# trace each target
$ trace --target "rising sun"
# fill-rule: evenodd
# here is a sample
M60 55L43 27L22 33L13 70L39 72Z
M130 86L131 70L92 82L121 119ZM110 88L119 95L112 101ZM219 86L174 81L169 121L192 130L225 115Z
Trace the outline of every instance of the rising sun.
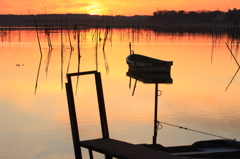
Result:
M100 3L98 2L94 2L90 5L85 7L84 9L88 14L93 15L97 15L104 14L104 9Z

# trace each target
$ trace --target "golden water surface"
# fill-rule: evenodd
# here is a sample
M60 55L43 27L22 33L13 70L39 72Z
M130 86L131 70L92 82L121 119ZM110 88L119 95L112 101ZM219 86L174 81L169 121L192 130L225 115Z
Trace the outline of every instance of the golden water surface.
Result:
M234 59L233 54L238 61L238 45L233 42L224 34L220 37L204 34L182 34L156 33L148 30L114 29L108 33L105 46L103 52L105 29L91 29L89 30L81 30L78 45L78 35L73 31L69 31L70 39L67 31L61 32L51 32L49 37L39 30L39 43L35 30L16 30L0 34L0 119L0 158L10 159L14 158L35 159L64 158L69 159L74 157L65 89L66 74L81 71L89 71L96 70L101 72L107 114L109 127L110 137L133 143L151 143L153 134L154 102L155 85L138 82L133 97L132 94L135 81L131 79L131 88L129 88L130 79L126 74L128 67L126 63L126 57L130 54L129 41L134 53L174 62L171 70L172 84L159 84L162 95L158 97L158 120L163 122L233 139L239 137L240 103L239 93L240 79L238 72L238 65ZM81 139L91 139L101 137L99 118L94 80L93 76L89 75L73 79L76 106L77 108L79 129ZM157 143L167 146L191 144L199 140L216 139L216 137L193 132L162 124L162 129L158 131ZM87 151L83 150L84 158L88 158ZM226 42L230 46L233 55L229 52ZM49 49L48 41L51 43L53 49ZM103 158L100 154L94 154L99 158ZM70 41L73 48L71 52Z

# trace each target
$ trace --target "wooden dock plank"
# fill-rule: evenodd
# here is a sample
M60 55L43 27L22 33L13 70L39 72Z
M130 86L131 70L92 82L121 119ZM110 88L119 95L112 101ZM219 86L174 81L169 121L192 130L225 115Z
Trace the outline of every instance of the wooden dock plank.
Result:
M108 155L114 157L121 159L179 159L182 157L172 155L168 153L153 149L142 146L136 145L121 141L113 139L104 138L100 138L100 139L87 140L83 141L80 142L80 146L83 147Z

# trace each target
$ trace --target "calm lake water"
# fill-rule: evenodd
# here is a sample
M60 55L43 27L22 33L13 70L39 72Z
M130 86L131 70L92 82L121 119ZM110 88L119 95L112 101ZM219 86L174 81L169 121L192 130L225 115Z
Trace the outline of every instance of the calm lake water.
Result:
M66 80L66 74L81 71L87 71L98 70L102 76L103 88L109 127L110 137L132 143L152 143L154 111L154 97L155 85L138 82L133 97L132 94L134 81L129 89L129 79L126 75L128 68L125 58L130 54L129 41L133 50L137 53L164 60L173 61L173 65L171 70L172 84L159 84L162 95L158 97L158 120L163 122L225 137L239 140L240 134L240 128L239 124L240 118L239 96L240 90L240 74L238 74L238 66L225 43L228 44L237 60L239 60L238 53L238 46L235 42L231 44L231 40L225 35L218 37L205 34L158 34L151 31L142 30L134 32L130 29L114 30L108 34L104 52L102 48L104 43L105 30L100 30L99 34L102 40L96 44L96 29L80 31L80 61L79 57L77 35L72 30L69 34L74 49L71 53L69 38L67 32L54 32L49 34L53 49L49 51L48 38L43 32L39 32L42 56L39 47L36 31L24 30L11 31L4 34L0 31L0 115L0 158L9 159L73 159L74 155L70 127L66 94L64 84ZM94 77L90 75L80 77L77 85L77 79L73 77L73 81L78 118L79 129L81 139L92 139L101 137L101 133L95 88ZM158 131L157 143L168 146L193 144L197 140L219 139L216 137L181 129L162 123L162 129ZM83 149L84 158L89 158L87 151ZM94 154L97 159L105 158L99 154Z

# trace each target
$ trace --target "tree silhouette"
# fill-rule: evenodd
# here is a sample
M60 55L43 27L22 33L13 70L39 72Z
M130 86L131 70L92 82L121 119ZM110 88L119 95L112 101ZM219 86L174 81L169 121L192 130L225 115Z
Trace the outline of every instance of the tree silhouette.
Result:
M210 11L206 10L196 11L186 11L182 10L178 11L170 10L159 10L155 12L153 12L153 17L155 21L166 23L166 22L179 23L187 23L191 22L198 23L203 23L216 22L216 18L222 16L222 17L225 16L225 18L218 18L218 21L221 22L226 22L239 21L240 19L240 10L239 10L235 8L233 10L229 9L228 12L218 11L220 10Z

